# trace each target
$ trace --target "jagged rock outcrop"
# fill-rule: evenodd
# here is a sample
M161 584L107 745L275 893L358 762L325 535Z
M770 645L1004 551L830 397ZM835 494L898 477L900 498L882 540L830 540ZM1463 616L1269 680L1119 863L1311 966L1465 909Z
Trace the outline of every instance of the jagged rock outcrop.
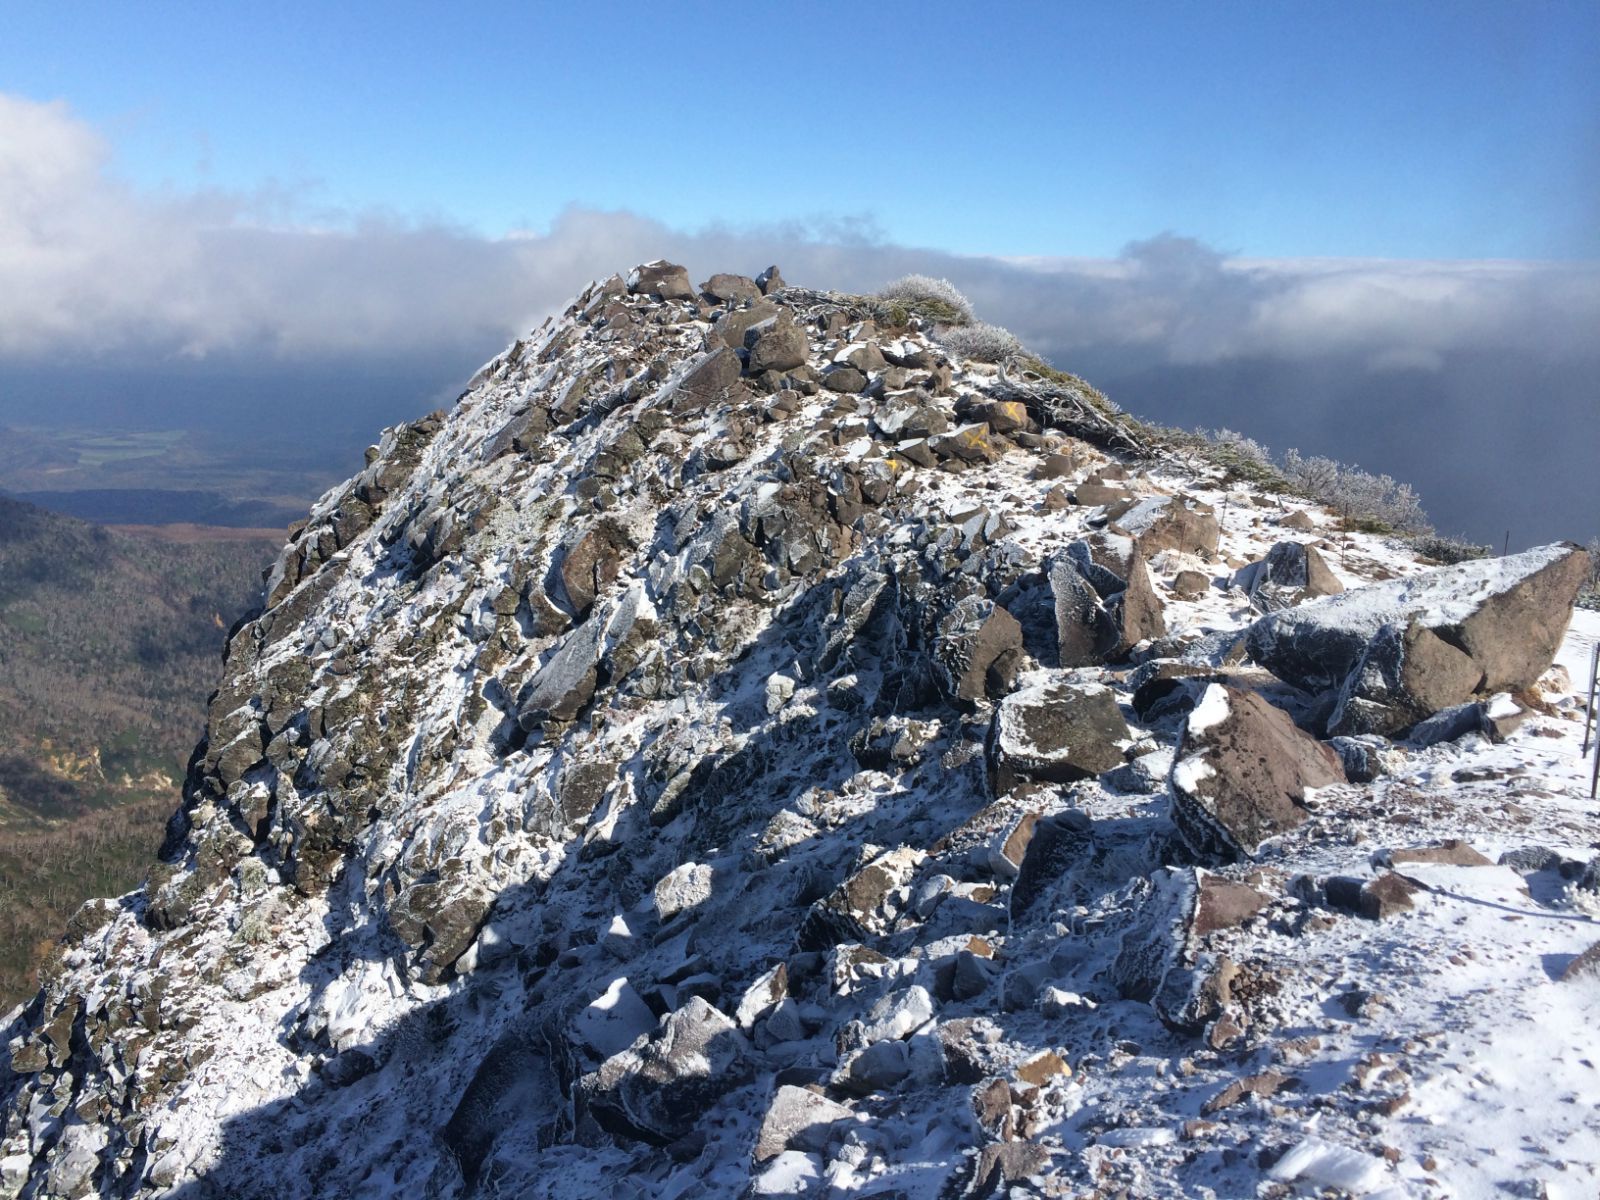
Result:
M1295 828L1307 818L1303 802L1305 791L1347 781L1340 758L1334 751L1297 729L1288 715L1254 693L1211 683L1186 721L1172 770L1173 818L1184 840L1197 853L1230 859L1254 854L1262 841Z
M63 1198L587 1197L626 1194L984 1194L1037 1175L1046 1194L1255 1194L1262 1168L1240 1145L1284 1148L1311 1122L1369 1154L1449 1127L1388 1123L1373 1097L1341 1085L1377 1039L1355 1017L1380 1009L1371 964L1417 960L1401 942L1451 890L1369 889L1388 921L1363 922L1329 900L1331 879L1366 879L1371 845L1411 845L1417 830L1484 841L1476 813L1509 811L1507 762L1576 709L1569 691L1470 706L1503 740L1486 767L1452 725L1401 746L1368 731L1338 745L1372 782L1329 790L1308 823L1302 790L1343 779L1338 757L1273 704L1313 726L1354 671L1354 702L1426 709L1465 684L1446 648L1474 663L1473 693L1515 685L1559 639L1570 553L1411 578L1274 613L1251 631L1251 652L1296 688L1240 662L1241 621L1208 586L1166 589L1197 561L1269 552L1249 497L1118 413L1087 385L1024 358L991 365L953 358L915 307L789 286L774 266L753 278L656 262L592 285L564 312L483 366L452 409L386 431L357 476L321 499L277 559L258 614L235 630L158 867L140 893L80 910L34 1001L7 1016L0 1060L0 1196ZM1471 937L1502 970L1580 953L1570 922L1500 923L1500 908L1560 887L1517 889L1514 869L1415 860L1404 874L1471 869L1499 889ZM1548 768L1514 799L1520 837L1571 840L1587 818ZM1512 1011L1469 971L1464 988L1407 999L1429 1030L1441 1005L1474 1037ZM1357 533L1340 567L1353 580L1416 567L1399 551ZM1294 1059L1331 1089L1302 1097L1263 1064ZM1387 972L1381 991L1455 986L1440 972ZM1353 1015L1314 1038L1278 1036L1331 1006ZM1447 1113L1472 1071L1441 1070L1431 1081ZM1459 945L1451 914L1426 949L1436 963ZM1527 1117L1542 1143L1580 1144ZM1494 789L1458 805L1448 787ZM1329 998L1329 979L1364 987Z
M1394 733L1474 695L1526 689L1549 667L1588 569L1588 555L1576 545L1561 542L1504 558L1470 561L1363 588L1266 616L1251 626L1246 640L1250 657L1287 681L1311 690L1336 689L1339 699L1328 725L1336 734Z
M1234 573L1232 583L1246 592L1254 606L1266 613L1292 607L1310 599L1344 592L1343 585L1315 547L1300 542L1286 541L1275 544L1264 559L1249 564Z

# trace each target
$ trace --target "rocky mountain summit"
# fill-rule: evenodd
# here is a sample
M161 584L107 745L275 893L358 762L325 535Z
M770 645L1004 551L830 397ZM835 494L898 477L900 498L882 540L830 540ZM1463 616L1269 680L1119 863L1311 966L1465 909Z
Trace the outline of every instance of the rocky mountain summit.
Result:
M1600 992L1600 874L1573 681L1600 624L1571 606L1587 563L1572 545L1439 568L1294 496L1269 496L1172 447L1085 384L1006 347L993 356L939 297L851 297L727 274L695 287L684 268L656 262L604 282L479 371L453 409L386 432L361 473L323 498L277 559L259 615L236 628L158 871L141 893L84 907L41 994L7 1018L0 1191L22 1197L1152 1196L1594 1194L1600 1166L1592 1029Z

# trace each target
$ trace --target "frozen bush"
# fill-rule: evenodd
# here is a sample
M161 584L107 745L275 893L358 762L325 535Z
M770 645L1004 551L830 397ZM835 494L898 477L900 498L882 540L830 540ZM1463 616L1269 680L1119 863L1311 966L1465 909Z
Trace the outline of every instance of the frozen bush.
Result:
M1018 339L1005 328L983 323L949 329L939 335L938 341L952 357L987 363L998 363L1022 352L1023 347Z
M972 304L950 281L913 273L892 282L877 293L879 299L889 302L892 308L909 315L924 316L941 323L961 325L970 324L974 318Z
M1590 558L1589 576L1578 598L1579 606L1594 610L1600 610L1600 537L1594 537L1588 542L1586 548Z
M1452 537L1431 533L1424 533L1407 539L1407 544L1419 554L1445 565L1489 557L1493 552L1492 546L1473 543L1463 537Z
M1258 442L1241 433L1225 428L1211 430L1202 430L1201 434L1213 448L1222 451L1226 456L1264 468L1272 469L1272 460L1270 452Z
M1418 495L1410 486L1396 481L1388 475L1374 475L1359 468L1320 456L1304 457L1292 448L1284 457L1282 473L1291 484L1306 494L1336 510L1348 520L1371 523L1404 532L1423 533L1430 529Z

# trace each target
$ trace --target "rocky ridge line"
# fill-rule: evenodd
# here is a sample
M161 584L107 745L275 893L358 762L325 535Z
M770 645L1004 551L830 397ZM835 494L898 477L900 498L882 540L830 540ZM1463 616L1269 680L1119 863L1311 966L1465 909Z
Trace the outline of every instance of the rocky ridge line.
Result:
M453 409L386 432L361 473L320 500L272 569L263 613L234 631L160 871L142 894L88 905L74 920L58 972L8 1026L0 1180L19 1196L568 1196L640 1193L990 1195L1012 1182L1056 1195L1248 1190L1333 1169L1303 1133L1310 1112L1357 1182L1430 1177L1368 1101L1400 1094L1392 1062L1370 1067L1352 1092L1303 1090L1288 1070L1338 1072L1382 1010L1370 996L1329 1028L1326 984L1372 953L1404 957L1392 929L1448 909L1404 857L1422 836L1485 837L1480 801L1437 783L1438 768L1469 773L1545 727L1570 741L1571 686L1545 670L1566 628L1583 554L1568 546L1432 574L1373 538L1329 537L1330 514L1253 494L1175 461L1083 389L1023 368L951 360L929 321L880 328L869 301L725 274L694 287L683 268L657 262L588 288L566 312L483 367ZM1494 871L1585 880L1581 810L1559 789L1519 799L1524 842L1563 847ZM1514 671L1493 671L1531 622L1542 638ZM1578 931L1549 922L1548 947L1576 955ZM1390 849L1383 871L1363 873L1362 844ZM1346 721L1357 699L1384 718Z

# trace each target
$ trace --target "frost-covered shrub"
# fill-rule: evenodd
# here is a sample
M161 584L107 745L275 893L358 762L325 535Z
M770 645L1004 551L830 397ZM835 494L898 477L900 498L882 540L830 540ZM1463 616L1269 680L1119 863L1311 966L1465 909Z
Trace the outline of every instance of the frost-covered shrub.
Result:
M987 363L998 363L1022 352L1023 348L1019 340L1005 328L983 323L949 329L939 335L938 341L952 357Z
M891 323L900 324L910 315L922 316L943 324L967 325L975 319L970 301L950 281L913 273L892 282L877 292L878 298L889 303Z
M1492 546L1473 543L1463 537L1452 537L1431 533L1423 533L1407 539L1407 543L1418 554L1446 565L1489 557L1493 552Z
M1241 433L1225 428L1200 431L1211 446L1239 460L1254 463L1260 467L1272 469L1271 453L1257 441Z
M1584 608L1600 610L1600 537L1595 537L1588 542L1586 548L1590 558L1590 566L1588 578L1580 593L1578 604Z
M1304 457L1292 448L1284 457L1281 471L1288 482L1309 496L1333 508L1351 522L1405 532L1426 533L1430 528L1418 495L1409 485L1398 482L1388 475L1374 475L1359 468L1320 456Z

